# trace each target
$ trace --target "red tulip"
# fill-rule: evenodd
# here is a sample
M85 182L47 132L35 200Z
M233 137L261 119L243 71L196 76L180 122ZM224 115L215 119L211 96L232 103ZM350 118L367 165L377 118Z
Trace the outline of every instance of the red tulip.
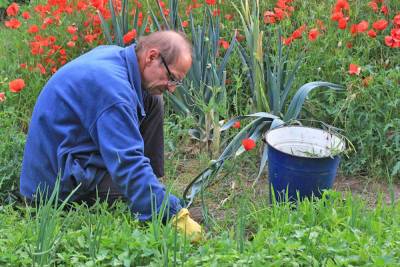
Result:
M30 18L30 13L26 11L25 11L20 15L26 20Z
M377 35L377 33L373 30L372 29L368 31L368 36L372 38L375 38Z
M46 70L44 66L40 63L38 63L37 66L38 70L39 68L40 73L44 75L45 73L46 75Z
M78 29L76 26L68 26L67 29L68 33L72 34L71 35L75 34Z
M222 39L220 39L218 43L219 43L219 46L222 46L225 50L228 49L230 44L229 43L229 42Z
M74 47L75 46L75 42L73 41L69 41L69 43L68 41L66 45L69 47Z
M267 24L274 24L276 21L275 17L276 17L275 13L270 11L265 11L263 16L264 18L264 23Z
M392 36L385 36L385 44L390 47L393 47L395 42Z
M338 0L336 3L335 7L335 11L340 11L338 10L344 9L348 10L350 9L349 4L347 1L348 0Z
M213 16L215 17L220 15L221 11L220 9L214 9L213 12Z
M293 37L289 36L291 37L286 38L282 38L282 41L284 45L289 46L292 42L294 40Z
M393 24L397 25L395 26L400 26L400 13L396 15L393 20Z
M361 68L357 65L352 63L349 65L349 69L348 71L350 75L359 75L361 70Z
M362 22L361 20L361 22L357 24L357 32L365 32L368 28L369 24L368 21L363 20Z
M319 35L320 34L317 28L314 28L310 30L308 35L308 39L311 41L315 41Z
M5 21L5 26L12 29L16 29L20 27L21 26L21 22L18 22L20 21L14 18L10 19L9 21Z
M388 7L386 5L382 5L381 10L380 11L385 15L387 15L389 11L388 12Z
M344 30L342 29L346 29L347 25L347 19L345 18L340 18L338 22L338 28Z
M334 12L331 16L331 20L335 21L339 21L340 19L344 17L343 13L341 12Z
M255 149L256 144L254 140L249 138L244 139L242 140L242 144L245 150L248 151L253 149L254 147Z
M368 3L368 6L372 8L371 9L375 12L379 11L378 10L378 6L376 2L372 1Z
M226 14L225 16L225 20L226 19L230 21L233 20L234 16L233 14Z
M136 31L136 29L134 29L130 31L123 36L123 40L124 44L132 43L130 42L135 39L137 34Z
M15 3L10 4L7 8L6 10L7 16L15 16L17 15L19 10L19 6L18 4L14 2Z
M39 31L39 27L36 25L32 25L28 28L27 32L30 33L37 33Z
M241 127L240 121L236 121L233 125L232 127L238 129Z
M396 28L398 29L392 29L391 31L391 35L397 42L400 41L400 28Z
M306 28L306 27L307 26L303 25L301 26L295 30L292 34L292 38L295 39L300 39L302 36L302 34Z
M10 82L9 83L9 90L14 93L18 93L19 92L25 87L25 83L23 79L16 79Z
M381 31L385 29L388 25L388 21L387 21L383 19L382 19L380 20L379 20L373 23L372 27L376 30Z

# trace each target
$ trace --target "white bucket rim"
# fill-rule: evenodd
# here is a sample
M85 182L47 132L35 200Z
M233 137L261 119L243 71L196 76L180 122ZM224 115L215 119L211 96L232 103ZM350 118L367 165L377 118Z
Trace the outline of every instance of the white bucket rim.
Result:
M319 128L306 126L296 125L286 125L288 126L283 126L274 128L267 131L265 135L264 140L267 144L269 146L282 153L295 157L313 159L317 159L332 158L338 156L339 154L344 152L346 148L346 143L344 138L339 136L337 133L333 133ZM270 143L268 139L268 135L272 132L277 130L281 130L283 128L300 128L304 129L305 128L310 129L315 131L319 131L325 134L329 134L333 137L338 139L341 142L339 143L340 147L339 152L328 156L307 156L295 155L282 150L278 148L274 145Z

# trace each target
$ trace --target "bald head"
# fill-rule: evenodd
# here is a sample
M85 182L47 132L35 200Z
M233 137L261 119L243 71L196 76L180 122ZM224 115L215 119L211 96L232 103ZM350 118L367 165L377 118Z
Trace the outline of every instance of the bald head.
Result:
M178 84L180 84L190 69L192 62L192 47L191 42L187 39L183 33L172 31L159 31L143 37L140 37L135 49L136 51L141 78L142 87L146 89L151 95L159 95L166 91L173 93Z
M192 45L190 41L186 38L185 34L181 32L171 31L158 31L151 34L147 36L143 36L139 38L137 43L136 50L137 54L139 55L145 51L153 48L158 49L165 59L167 64L174 64L183 57L185 58L190 57L190 62L192 55Z

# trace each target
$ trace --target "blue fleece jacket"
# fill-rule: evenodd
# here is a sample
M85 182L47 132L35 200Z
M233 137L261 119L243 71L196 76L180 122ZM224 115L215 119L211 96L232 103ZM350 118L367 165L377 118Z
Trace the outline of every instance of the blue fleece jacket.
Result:
M26 198L33 199L38 189L42 190L53 189L58 175L60 176L60 199L65 198L77 185L81 184L72 200L89 191L93 191L104 176L108 172L130 202L131 211L142 221L150 219L152 206L151 193L159 210L166 193L165 187L159 182L152 169L148 158L144 156L144 143L139 130L140 123L145 115L143 104L140 73L134 47L100 46L70 62L56 72L44 87L37 100L30 123L24 155L20 183L20 191ZM169 194L170 217L181 209L178 198Z

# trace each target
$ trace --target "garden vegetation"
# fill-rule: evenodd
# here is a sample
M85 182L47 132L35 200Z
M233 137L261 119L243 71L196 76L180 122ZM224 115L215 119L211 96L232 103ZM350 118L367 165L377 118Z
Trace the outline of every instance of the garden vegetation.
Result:
M285 0L252 1L194 0L189 1L53 0L34 0L25 3L0 0L0 266L84 266L170 266L280 266L284 265L341 266L355 265L396 266L400 265L400 206L396 199L395 185L400 179L400 2L393 0L350 1L344 0L315 1ZM148 225L140 224L131 214L123 202L111 208L100 202L92 207L57 202L57 189L47 201L28 207L18 196L18 184L23 150L31 113L37 97L49 77L65 64L94 47L105 44L130 45L140 36L161 29L183 30L194 44L194 64L183 84L174 95L166 95L166 152L169 159L164 181L173 192L181 196L186 185L200 173L213 174L217 178L208 181L209 188L198 187L199 197L193 204L202 206L207 232L205 240L198 244L192 244L169 224L163 225L156 215ZM263 133L272 126L292 123L332 127L347 138L350 150L342 158L340 175L387 184L389 195L377 192L373 206L349 192L327 191L320 200L305 200L297 204L269 202L265 169Z

